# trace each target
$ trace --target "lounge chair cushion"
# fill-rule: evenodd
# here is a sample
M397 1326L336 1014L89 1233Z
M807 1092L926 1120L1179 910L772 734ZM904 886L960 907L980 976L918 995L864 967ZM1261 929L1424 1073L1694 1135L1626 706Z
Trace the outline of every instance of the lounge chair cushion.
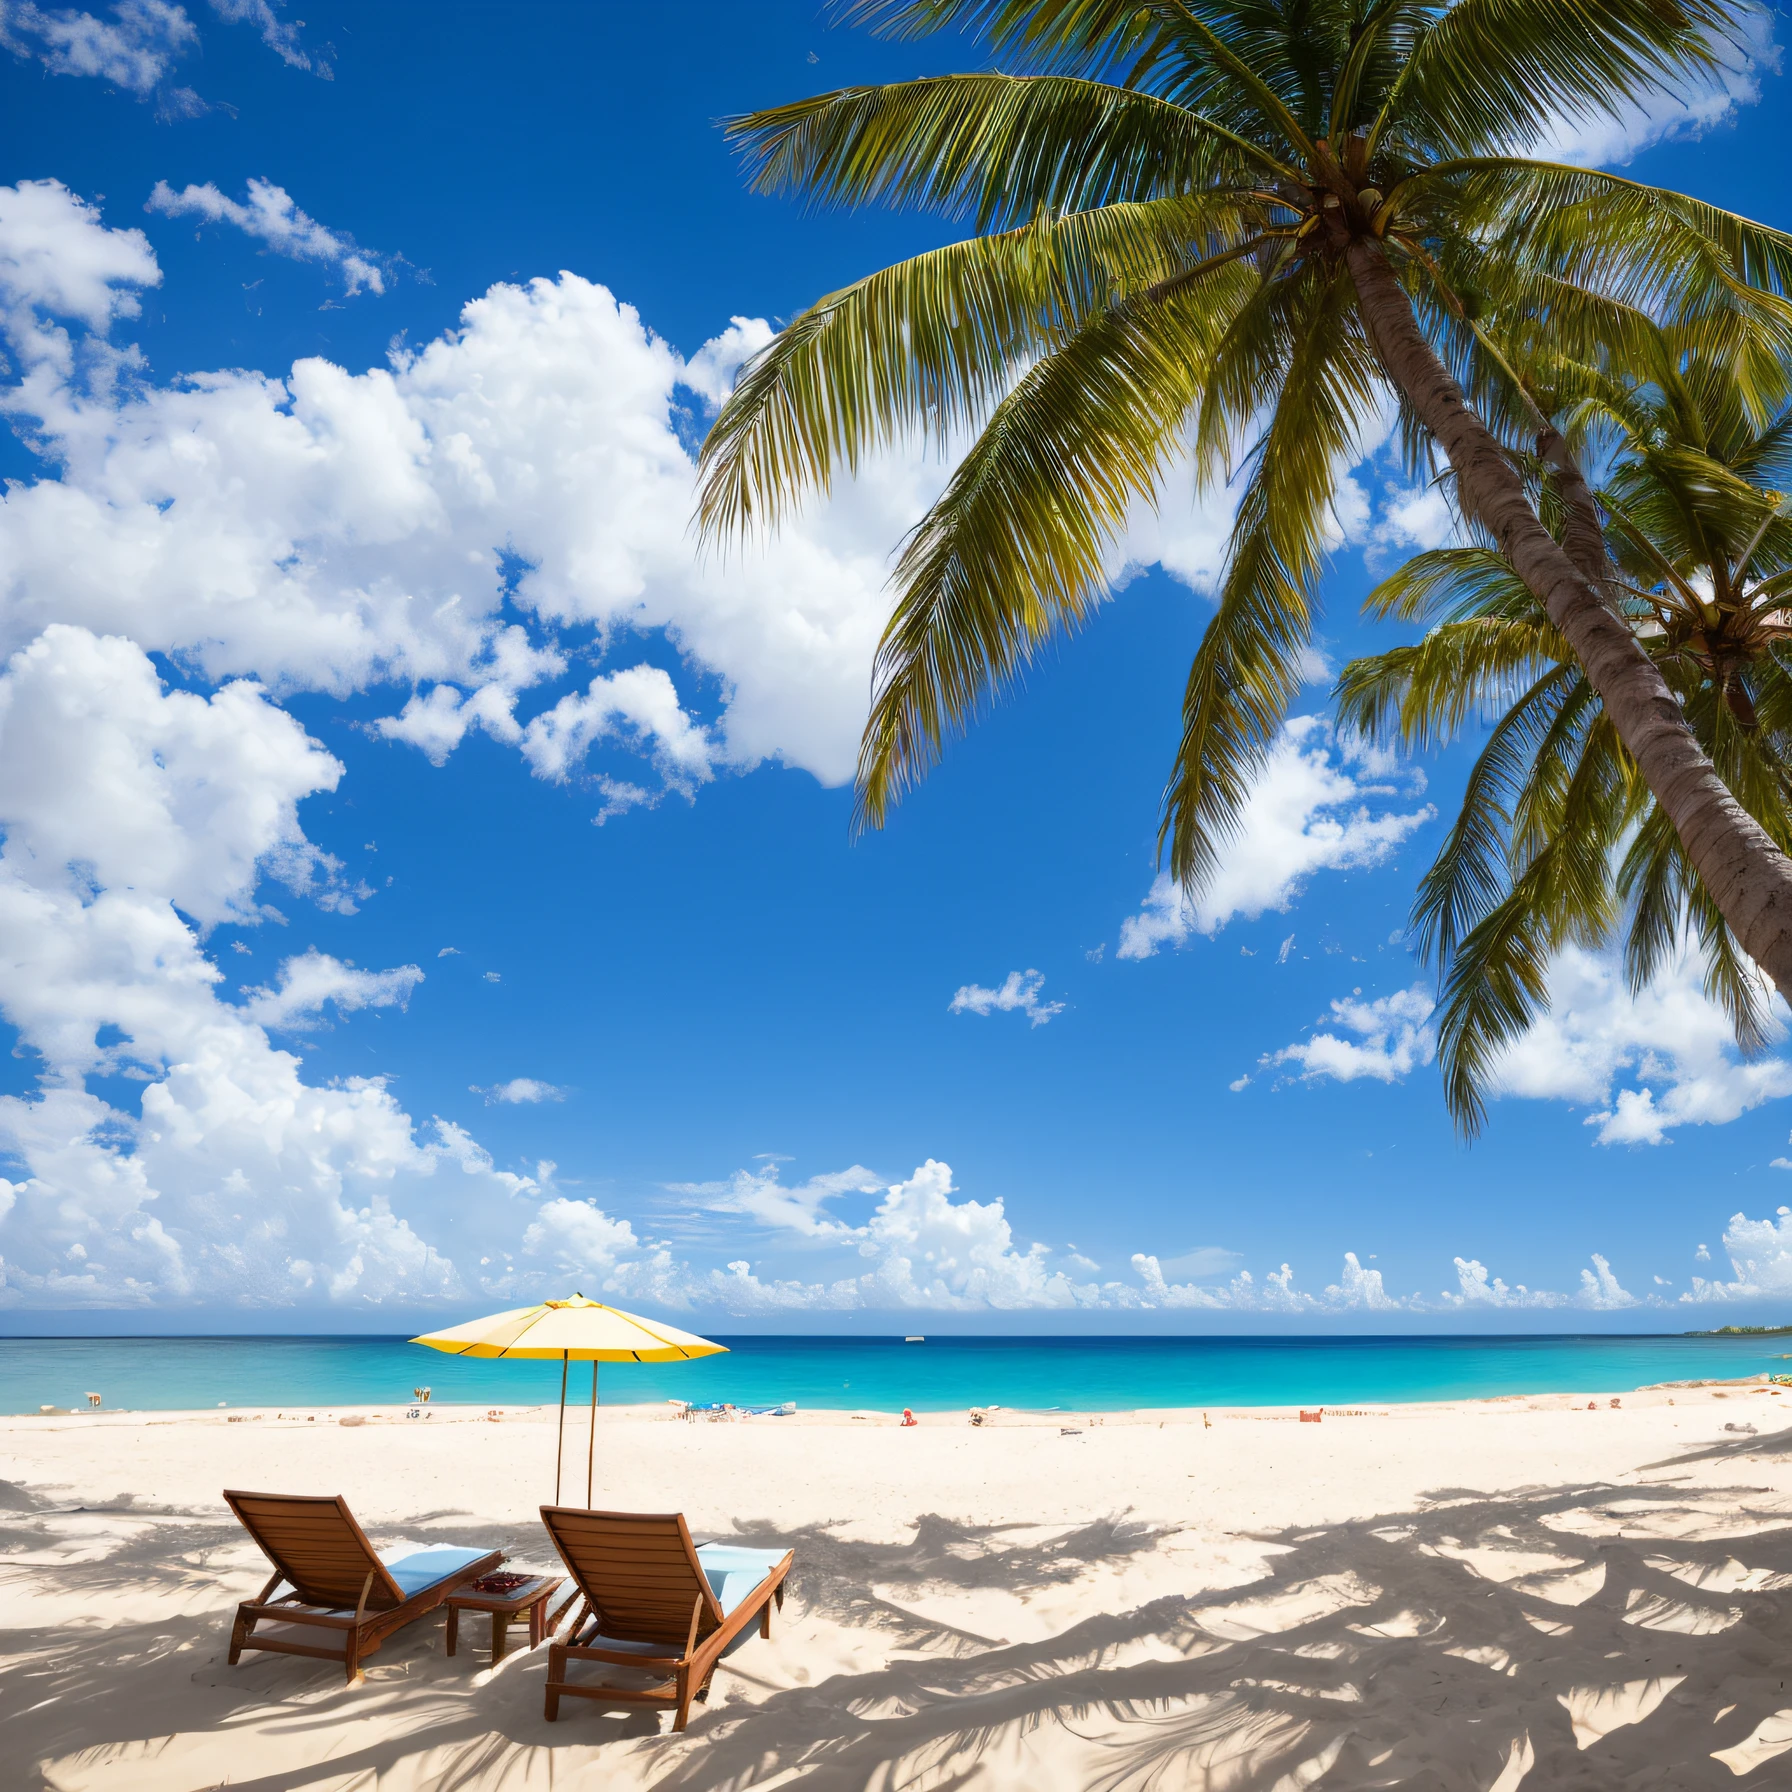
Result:
M675 1658L681 1653L681 1645L606 1637L593 1628L575 1638L575 1646L599 1649L610 1652L662 1659Z
M698 1559L725 1616L733 1613L761 1584L783 1558L785 1552L706 1543L697 1548ZM616 1638L602 1635L594 1628L577 1639L579 1646L597 1648L616 1653L664 1657L678 1653L676 1645ZM723 1649L724 1656L732 1654L752 1638L756 1631L750 1624Z
M379 1559L407 1599L461 1569L487 1552L469 1549L443 1547L419 1550L408 1544L398 1548L379 1552ZM353 1617L353 1608L308 1608L330 1616ZM285 1597L295 1590L283 1579L269 1597L277 1600ZM257 1634L273 1635L264 1622Z
M382 1559L387 1570L407 1600L480 1559L489 1552L471 1548L434 1547L408 1553L393 1560Z
M697 1556L724 1615L730 1615L759 1586L784 1557L785 1551L773 1549L758 1549L712 1543L697 1547Z

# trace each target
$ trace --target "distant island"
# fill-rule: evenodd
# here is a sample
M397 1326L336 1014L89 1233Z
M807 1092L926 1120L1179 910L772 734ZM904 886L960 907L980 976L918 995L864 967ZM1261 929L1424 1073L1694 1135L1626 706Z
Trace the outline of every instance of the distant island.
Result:
M1774 1326L1739 1326L1731 1325L1713 1330L1690 1332L1682 1335L1689 1337L1778 1336L1792 1335L1792 1325Z

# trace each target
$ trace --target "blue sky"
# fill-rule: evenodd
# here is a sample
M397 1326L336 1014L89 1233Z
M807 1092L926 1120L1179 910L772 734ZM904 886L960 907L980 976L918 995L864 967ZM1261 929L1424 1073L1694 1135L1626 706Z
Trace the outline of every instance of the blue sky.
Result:
M0 324L5 330L0 682L0 1007L14 1035L0 1107L0 1326L387 1328L572 1287L731 1329L882 1329L916 1311L935 1329L1677 1328L1779 1315L1792 1288L1790 1052L1740 1067L1687 972L1638 1005L1599 960L1563 965L1551 1024L1518 1052L1483 1139L1455 1139L1429 1065L1426 978L1398 936L1464 762L1381 763L1332 738L1319 667L1232 866L1196 913L1154 888L1157 802L1224 532L1224 499L1181 492L1135 527L1118 598L950 754L881 836L851 838L849 774L890 551L944 473L897 452L766 550L704 562L688 537L689 452L739 356L816 295L951 233L935 219L807 214L745 192L714 121L819 88L975 61L962 42L885 46L794 6L683 8L677 21L616 7L306 6L197 0L185 10L13 11L0 31ZM1766 41L1724 93L1568 135L1574 149L1783 225L1784 78ZM1373 572L1437 531L1436 507L1376 451L1357 469L1323 625L1330 664L1377 640L1353 615Z

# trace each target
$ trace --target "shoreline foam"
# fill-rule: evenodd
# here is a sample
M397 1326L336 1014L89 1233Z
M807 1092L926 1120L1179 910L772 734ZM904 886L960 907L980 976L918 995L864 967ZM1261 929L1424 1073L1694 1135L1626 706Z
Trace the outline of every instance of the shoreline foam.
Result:
M1764 1374L1730 1378L1703 1378L1576 1390L1427 1400L1389 1399L1343 1405L1273 1403L1130 1408L1044 1408L995 1406L912 1410L920 1426L968 1424L973 1413L982 1413L984 1428L1055 1425L1074 1422L1095 1426L1200 1424L1210 1418L1294 1418L1319 1406L1329 1418L1389 1417L1409 1413L1487 1409L1534 1411L1573 1409L1576 1403L1657 1395L1670 1400L1679 1392L1749 1390L1792 1400L1792 1386L1776 1388ZM555 1422L558 1403L504 1403L441 1400L426 1402L337 1403L326 1406L223 1405L213 1408L69 1408L43 1412L0 1413L0 1429L17 1422L41 1424L70 1420L89 1426L119 1420L143 1423L306 1423L355 1415L369 1421L421 1424L440 1414L457 1422L486 1422L493 1411L509 1422ZM599 1422L721 1422L785 1427L901 1421L900 1409L809 1406L778 1414L738 1408L721 1421L702 1408L686 1421L676 1402L613 1402L599 1404ZM583 1425L592 1408L570 1398L565 1408L569 1429L576 1416Z

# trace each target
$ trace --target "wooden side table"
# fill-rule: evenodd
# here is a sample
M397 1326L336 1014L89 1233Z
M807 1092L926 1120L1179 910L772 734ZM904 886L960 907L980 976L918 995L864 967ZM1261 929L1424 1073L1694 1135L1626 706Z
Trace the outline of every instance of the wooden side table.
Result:
M563 1582L559 1576L535 1576L508 1592L480 1592L471 1585L449 1595L445 1603L447 1611L446 1652L451 1658L457 1651L460 1611L486 1611L491 1618L491 1662L494 1667L503 1656L506 1631L511 1620L527 1615L530 1648L538 1646L545 1634L548 1602Z

